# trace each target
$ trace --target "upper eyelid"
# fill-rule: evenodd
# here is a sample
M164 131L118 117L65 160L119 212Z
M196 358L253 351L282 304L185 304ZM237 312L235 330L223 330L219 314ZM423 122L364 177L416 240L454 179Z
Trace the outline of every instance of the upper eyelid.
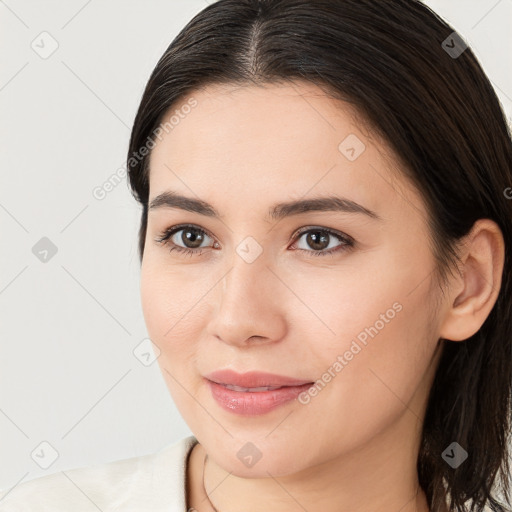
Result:
M335 236L337 236L343 239L350 240L354 239L349 235L332 228L325 227L312 225L313 226L306 226L297 230L293 232L292 238L295 238L307 232L316 230L319 231L325 231Z
M354 241L354 239L349 235L331 228L315 225L311 225L307 226L304 226L294 231L290 237L290 241L310 231L318 230L319 231L325 231L335 236L343 241ZM203 232L215 241L217 241L215 236L206 229L198 225L189 223L187 224L180 224L172 226L164 231L164 236L158 239L164 238L168 239L181 230L188 228L193 228Z
M172 236L178 232L185 229L189 228L193 228L205 233L206 234L215 241L217 239L206 229L197 225L191 224L178 224L180 225L172 226L169 228L164 230L164 233L168 234L172 233L173 234L169 236Z

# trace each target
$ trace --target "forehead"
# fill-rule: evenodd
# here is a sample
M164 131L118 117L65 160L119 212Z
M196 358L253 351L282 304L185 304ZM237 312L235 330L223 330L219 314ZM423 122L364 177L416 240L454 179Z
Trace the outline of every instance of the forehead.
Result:
M150 199L169 188L188 195L193 194L218 204L230 197L249 205L261 204L268 197L268 203L290 197L331 193L342 194L375 210L389 207L391 201L397 206L397 196L422 208L419 194L400 174L397 162L387 145L360 123L357 111L348 103L330 98L316 85L304 83L257 86L211 85L193 93L174 105L163 118L162 125L168 122L169 130L163 132L150 156Z

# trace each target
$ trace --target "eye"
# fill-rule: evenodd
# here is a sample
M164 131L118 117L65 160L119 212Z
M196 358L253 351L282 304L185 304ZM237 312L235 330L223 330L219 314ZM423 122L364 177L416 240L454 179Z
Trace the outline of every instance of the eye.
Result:
M305 249L300 247L295 249L307 253L307 256L333 256L335 253L348 250L354 247L354 241L351 237L327 228L317 227L303 228L294 234L294 239L298 237L300 241L303 235L307 235L304 239L305 243L314 249L313 251ZM335 242L336 240L342 243L333 247L331 242ZM328 248L330 250L324 250Z
M170 252L175 251L186 254L193 255L195 254L200 255L202 252L200 245L204 242L205 237L214 239L206 231L201 228L188 224L186 225L179 225L169 228L158 238L155 240L159 243L170 246L169 250ZM185 247L178 245L180 243L185 244ZM214 242L214 246L218 247L218 243Z
M335 253L348 250L354 247L354 240L350 237L341 233L327 228L317 227L307 227L301 229L293 235L292 240L301 239L303 235L307 235L304 239L306 244L313 248L312 250L292 246L293 250L298 250L305 253L309 256L331 256ZM199 256L207 246L202 246L203 242L210 237L213 241L213 236L203 229L193 225L186 224L182 225L173 226L164 231L155 241L164 245L169 245L169 252L175 251L192 256L194 254ZM216 248L220 247L218 242L214 241L212 247ZM341 242L333 247L331 243L336 241Z

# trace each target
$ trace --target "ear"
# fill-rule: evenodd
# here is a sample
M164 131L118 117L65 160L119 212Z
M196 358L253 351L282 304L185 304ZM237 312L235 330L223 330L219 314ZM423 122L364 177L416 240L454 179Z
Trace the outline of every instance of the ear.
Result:
M465 238L461 249L461 274L452 283L449 294L449 303L447 303L444 317L440 327L440 337L447 340L458 341L466 340L478 331L490 313L497 299L501 285L505 254L505 246L502 233L498 225L490 219L479 219Z

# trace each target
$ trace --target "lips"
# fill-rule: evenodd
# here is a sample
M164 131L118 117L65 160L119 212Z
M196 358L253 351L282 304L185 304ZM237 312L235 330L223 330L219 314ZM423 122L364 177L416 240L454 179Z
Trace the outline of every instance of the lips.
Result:
M302 379L298 379L286 376L256 371L247 372L242 374L229 369L215 371L205 376L208 380L224 386L234 391L243 391L260 392L269 391L285 387L296 387L312 383L312 381Z
M208 385L212 397L221 408L231 413L242 416L251 416L262 415L270 412L277 408L294 402L301 393L306 391L314 384L310 383L298 386L283 386L276 389L256 391L254 390L262 388L242 388L248 391L239 391L231 389L234 386L221 384L205 379L205 383Z

